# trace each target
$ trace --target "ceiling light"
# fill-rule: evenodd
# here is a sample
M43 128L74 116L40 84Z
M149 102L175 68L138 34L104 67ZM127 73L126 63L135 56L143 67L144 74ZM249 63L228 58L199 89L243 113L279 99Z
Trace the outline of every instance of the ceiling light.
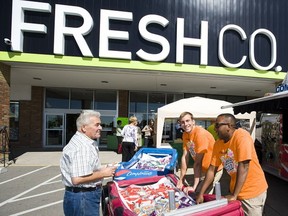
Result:
M101 81L101 83L105 83L106 84L110 82L106 81Z
M33 77L34 80L43 80L41 78L37 77Z
M163 83L161 84L159 85L161 86L167 86L167 84Z

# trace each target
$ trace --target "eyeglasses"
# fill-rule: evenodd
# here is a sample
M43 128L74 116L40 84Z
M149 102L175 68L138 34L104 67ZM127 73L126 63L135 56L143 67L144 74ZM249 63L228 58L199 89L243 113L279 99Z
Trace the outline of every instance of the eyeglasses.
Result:
M215 128L217 129L224 125L230 125L230 123L215 123Z

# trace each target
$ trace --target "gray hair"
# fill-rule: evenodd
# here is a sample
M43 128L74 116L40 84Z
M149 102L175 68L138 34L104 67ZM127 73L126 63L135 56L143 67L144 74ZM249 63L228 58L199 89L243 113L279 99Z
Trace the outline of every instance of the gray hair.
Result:
M77 130L79 131L81 128L81 127L90 123L90 119L91 117L95 117L100 118L101 114L99 112L92 110L83 110L80 114L76 121Z

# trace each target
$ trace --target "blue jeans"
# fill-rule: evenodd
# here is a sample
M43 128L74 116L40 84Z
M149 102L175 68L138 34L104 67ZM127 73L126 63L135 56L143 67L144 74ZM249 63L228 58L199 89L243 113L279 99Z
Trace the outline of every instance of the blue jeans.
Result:
M103 189L99 188L94 191L84 192L80 192L76 193L68 191L65 191L63 205L64 212L65 216L99 216L100 201L101 197L102 190Z

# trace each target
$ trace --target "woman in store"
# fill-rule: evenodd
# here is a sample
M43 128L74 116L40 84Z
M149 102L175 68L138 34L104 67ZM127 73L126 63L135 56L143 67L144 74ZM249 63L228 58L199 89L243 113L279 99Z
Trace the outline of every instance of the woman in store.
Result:
M121 135L123 136L122 145L122 162L126 162L130 160L134 155L134 154L138 147L137 132L138 128L137 127L137 119L135 116L131 116L129 119L129 124L124 126L124 127L122 130Z
M152 137L153 129L153 124L154 124L153 120L150 120L148 124L142 129L142 132L144 132L144 147L152 147L153 143Z

